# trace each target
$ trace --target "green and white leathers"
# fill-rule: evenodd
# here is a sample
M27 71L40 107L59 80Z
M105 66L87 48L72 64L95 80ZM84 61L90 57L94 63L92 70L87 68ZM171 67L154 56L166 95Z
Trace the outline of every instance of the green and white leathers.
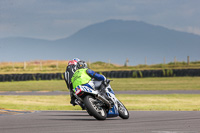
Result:
M86 72L88 68L83 68L85 69L80 69L76 70L72 77L71 81L73 85L73 89L75 89L77 86L82 85L88 83L91 79L91 77L86 73L88 72Z

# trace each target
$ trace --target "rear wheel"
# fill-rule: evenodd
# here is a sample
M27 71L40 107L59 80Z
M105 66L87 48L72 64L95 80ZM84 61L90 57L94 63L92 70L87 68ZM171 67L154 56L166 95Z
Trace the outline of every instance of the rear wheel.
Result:
M86 97L85 95L84 102L84 103L88 111L89 113L90 111L90 115L91 115L97 119L98 120L105 120L107 116L107 114L104 108L100 106L98 106L98 102L100 102L92 96L91 95L87 95Z
M129 117L129 113L125 106L119 101L118 100L118 104L119 110L118 108L119 116L123 119L128 119Z

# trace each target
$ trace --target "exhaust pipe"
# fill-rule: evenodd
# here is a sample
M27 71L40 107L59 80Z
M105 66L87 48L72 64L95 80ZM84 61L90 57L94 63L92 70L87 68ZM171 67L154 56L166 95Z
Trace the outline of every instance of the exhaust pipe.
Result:
M100 95L98 94L97 96L96 94L96 98L104 102L109 108L110 109L111 109L111 105L109 101Z

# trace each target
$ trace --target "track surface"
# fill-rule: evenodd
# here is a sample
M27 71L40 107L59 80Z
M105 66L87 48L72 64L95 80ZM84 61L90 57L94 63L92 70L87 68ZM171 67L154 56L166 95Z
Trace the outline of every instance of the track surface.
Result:
M39 112L25 114L13 115L6 115L0 116L0 133L62 133L67 132L72 133L76 132L89 133L109 133L113 132L118 133L200 133L200 112L190 111L130 111L130 118L127 120L123 120L119 117L113 118L109 118L104 121L96 121L93 117L89 116L85 111L43 111Z

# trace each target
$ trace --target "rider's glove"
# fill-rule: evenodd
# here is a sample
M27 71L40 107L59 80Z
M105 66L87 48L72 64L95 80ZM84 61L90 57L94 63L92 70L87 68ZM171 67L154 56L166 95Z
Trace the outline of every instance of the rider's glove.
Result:
M104 81L104 85L107 86L109 86L107 85L111 82L110 81L109 79L105 79Z

